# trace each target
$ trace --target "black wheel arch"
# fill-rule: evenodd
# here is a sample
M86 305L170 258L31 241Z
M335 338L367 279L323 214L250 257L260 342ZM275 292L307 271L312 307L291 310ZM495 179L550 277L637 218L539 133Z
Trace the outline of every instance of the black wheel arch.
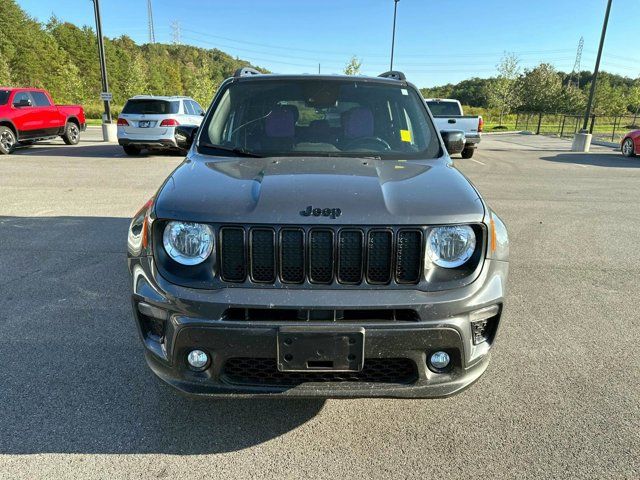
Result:
M80 129L80 123L77 117L73 116L71 116L67 118L66 123L70 123L68 122L75 123Z
M11 129L13 132L16 138L16 140L19 140L19 134L17 129L13 123L10 120L6 119L0 119L0 126L5 126Z

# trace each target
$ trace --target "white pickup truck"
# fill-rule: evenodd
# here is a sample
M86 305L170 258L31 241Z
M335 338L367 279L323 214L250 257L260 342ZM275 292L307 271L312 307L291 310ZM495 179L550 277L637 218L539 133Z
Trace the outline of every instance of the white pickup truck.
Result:
M475 149L480 141L484 122L481 116L464 116L460 101L453 99L424 99L431 112L437 127L438 131L447 130L459 130L465 132L465 147L461 154L463 158L467 159L472 157Z

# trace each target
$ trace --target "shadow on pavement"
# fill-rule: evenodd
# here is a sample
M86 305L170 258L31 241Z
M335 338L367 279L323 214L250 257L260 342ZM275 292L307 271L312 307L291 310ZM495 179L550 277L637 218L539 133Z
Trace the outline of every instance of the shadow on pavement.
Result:
M323 407L324 401L277 399L238 400L208 400L183 396L156 378L146 366L130 311L128 277L125 259L128 218L64 217L0 217L0 327L3 331L0 364L0 454L63 453L146 453L199 454L240 450L273 439L312 419Z
M150 156L184 157L184 153L170 150L157 150L151 151L144 150L141 155L131 156L125 154L121 146L114 144L99 143L91 144L85 144L81 143L75 146L69 146L59 143L45 143L36 144L31 146L21 146L15 149L11 155L22 156L62 157L95 158L104 158L119 157L135 159Z
M587 154L581 153L563 153L552 156L544 156L540 159L552 162L570 164L576 164L618 168L640 168L640 157L632 157L630 158L622 156L618 151L613 153L591 153Z

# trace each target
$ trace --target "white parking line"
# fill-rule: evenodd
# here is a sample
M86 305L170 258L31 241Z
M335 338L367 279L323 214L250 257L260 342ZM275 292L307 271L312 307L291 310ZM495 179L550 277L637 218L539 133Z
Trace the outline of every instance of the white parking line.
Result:
M487 166L486 165L486 164L478 160L473 159L469 159L472 161L479 164Z

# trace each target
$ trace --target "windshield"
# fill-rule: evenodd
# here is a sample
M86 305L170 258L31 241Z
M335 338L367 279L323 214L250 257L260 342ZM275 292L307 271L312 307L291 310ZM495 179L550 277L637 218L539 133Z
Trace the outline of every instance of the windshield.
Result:
M127 101L127 102L122 111L123 114L176 114L179 110L179 101L170 101L147 99L136 99Z
M4 105L7 104L9 96L10 96L10 91L8 90L0 90L0 105Z
M433 116L453 116L462 115L461 108L457 102L447 101L427 101L427 104Z
M266 80L232 82L226 89L202 129L199 145L205 153L214 153L228 150L262 156L373 156L383 158L433 158L440 155L439 141L419 95L412 88L387 83L358 80L329 80L307 79L292 80L270 79ZM218 150L210 152L206 148Z

